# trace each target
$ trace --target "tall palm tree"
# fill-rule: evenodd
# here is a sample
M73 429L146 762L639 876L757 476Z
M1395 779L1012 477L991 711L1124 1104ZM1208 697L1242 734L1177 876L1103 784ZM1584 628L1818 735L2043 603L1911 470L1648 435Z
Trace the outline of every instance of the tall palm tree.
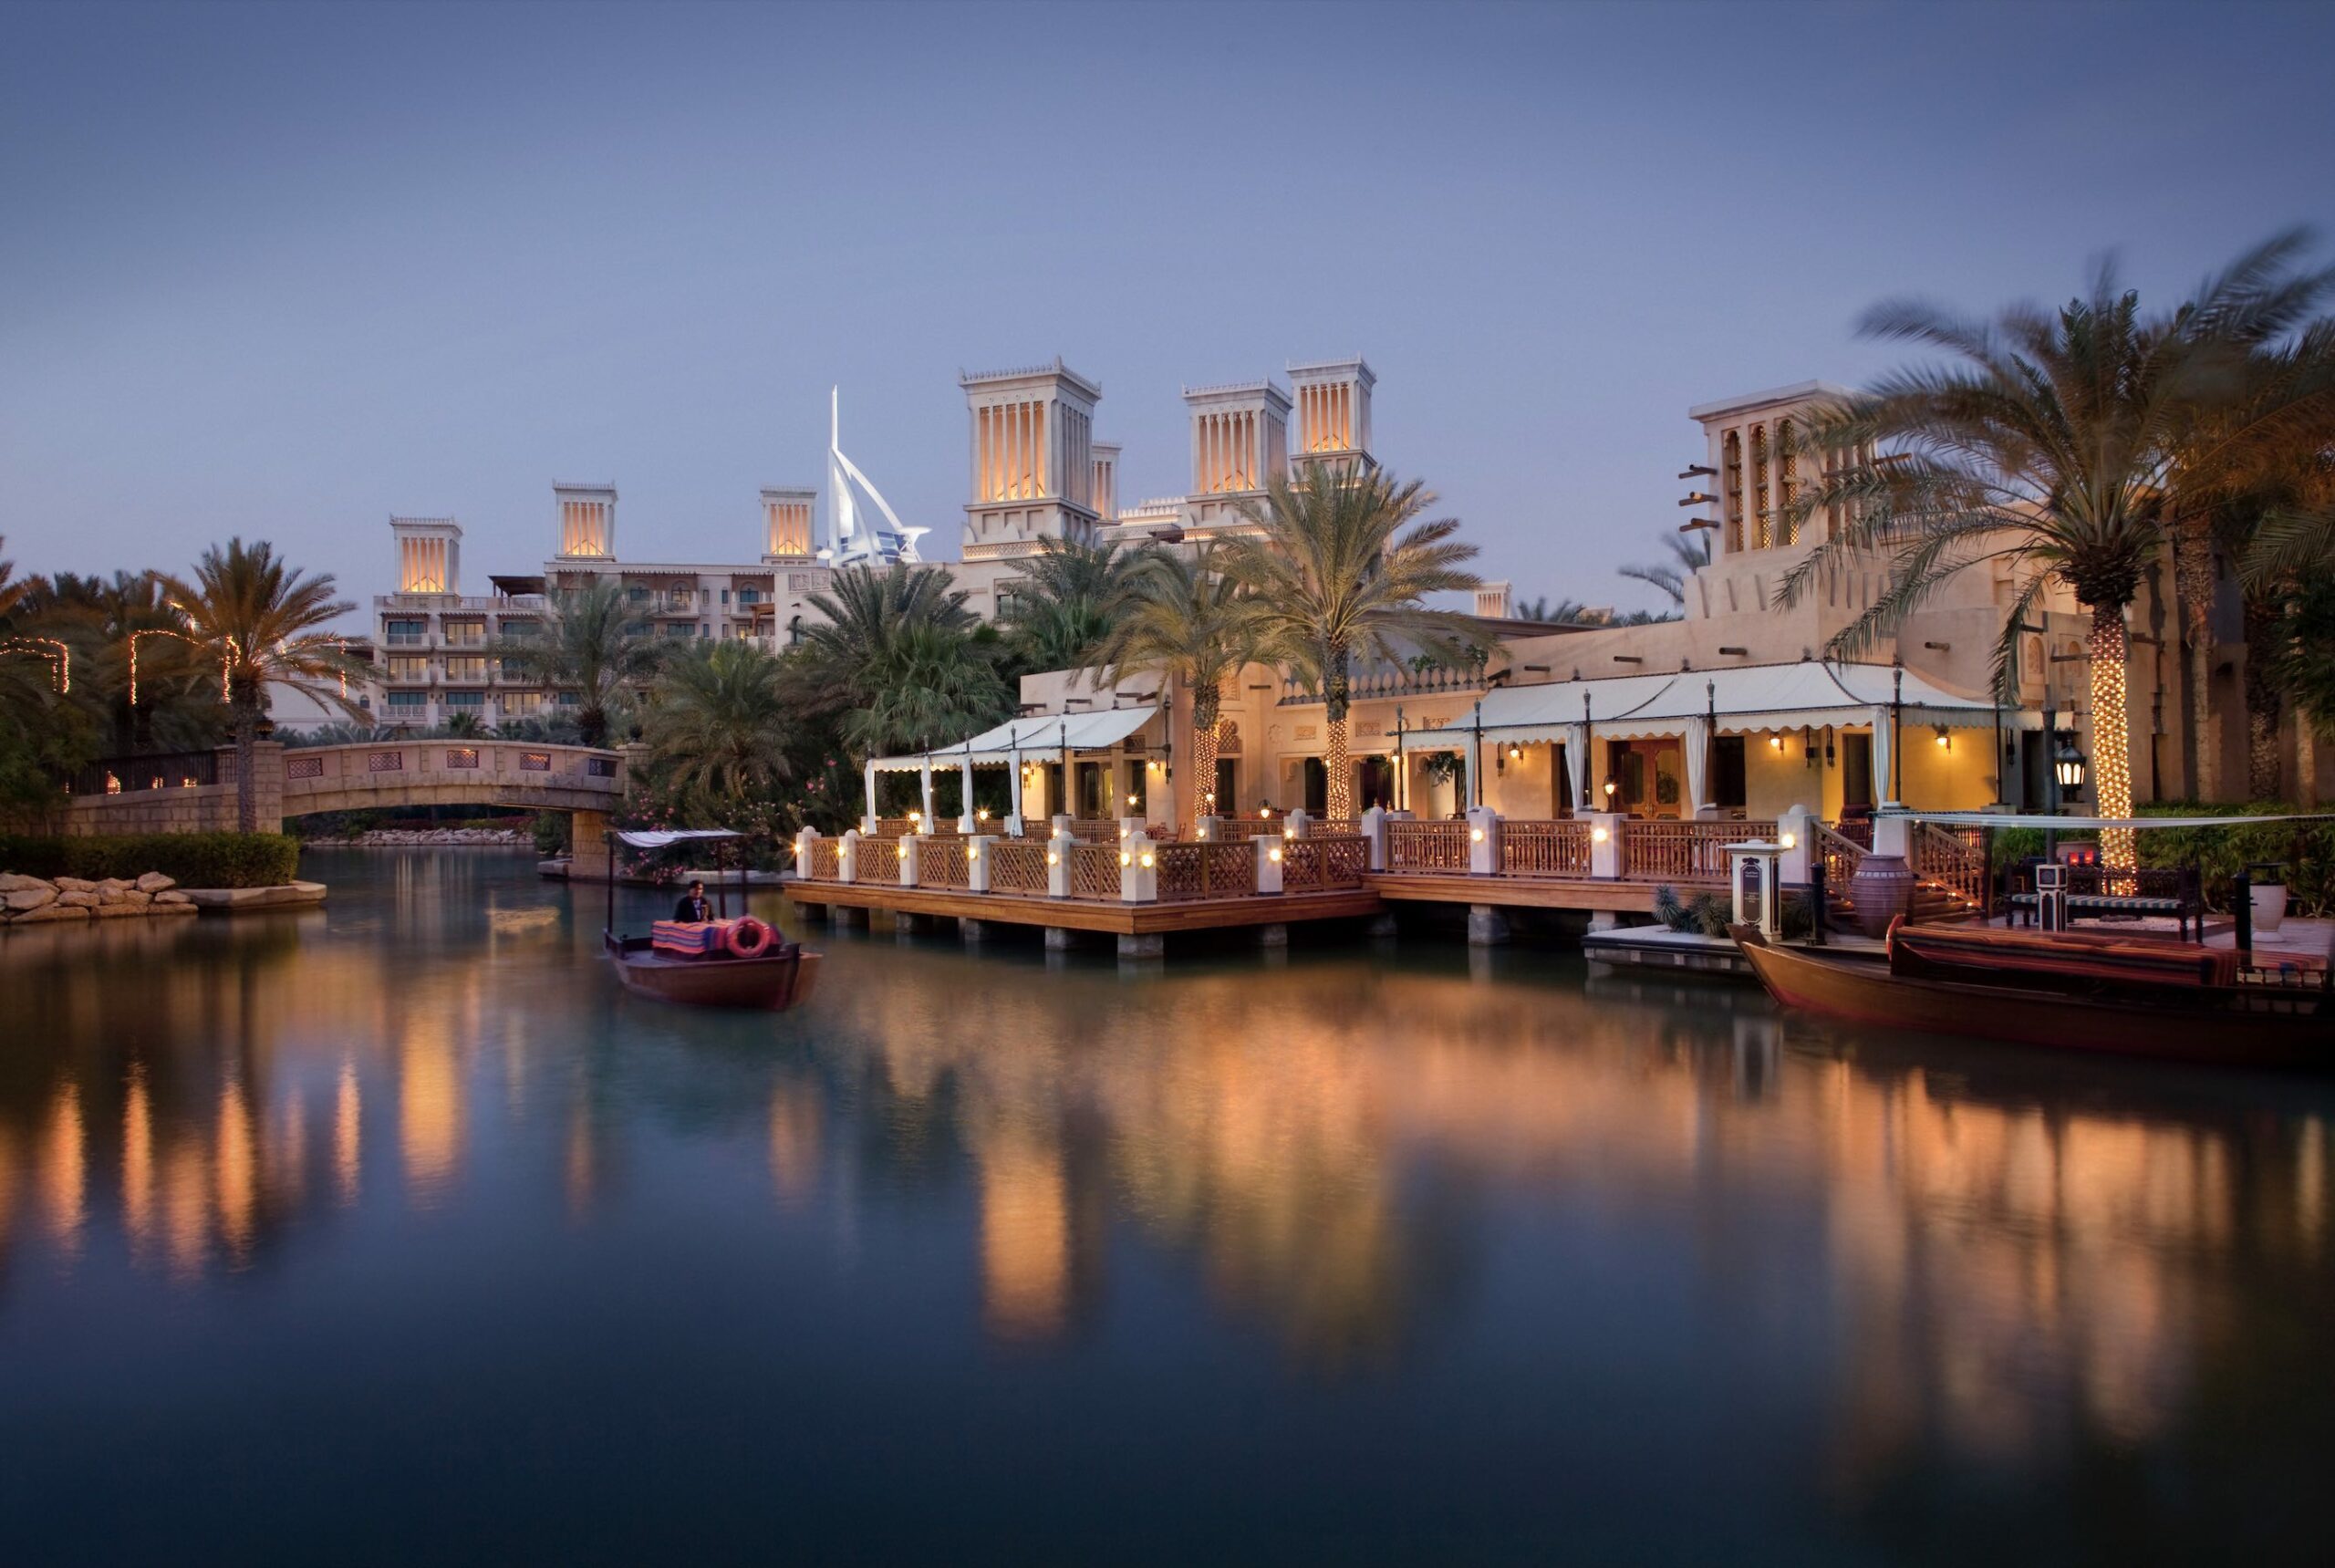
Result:
M1662 542L1670 559L1648 564L1629 565L1617 568L1620 576L1655 587L1671 603L1674 613L1683 613L1686 604L1687 581L1696 571L1711 564L1713 545L1707 532L1699 530L1692 534L1667 533Z
M1425 607L1427 594L1475 588L1480 579L1462 567L1477 549L1456 540L1457 518L1417 522L1436 498L1417 481L1399 482L1384 471L1359 474L1317 466L1299 478L1275 477L1261 501L1243 501L1240 512L1260 532L1225 544L1219 567L1248 591L1246 617L1261 652L1282 660L1323 694L1327 735L1327 815L1338 819L1353 815L1349 747L1350 666L1356 656L1402 663L1417 649L1441 661L1461 664L1489 643L1470 617Z
M908 627L927 625L955 631L970 631L978 619L966 606L969 594L955 588L952 576L940 566L896 562L881 573L865 565L837 570L827 590L809 595L806 602L821 613L822 620L804 628L802 647L811 658L846 678L886 654L896 638Z
M1966 566L1999 562L2016 587L1994 659L1998 691L2008 691L2020 628L2053 582L2064 585L2091 618L2087 641L2097 806L2103 816L2128 817L2132 809L2125 614L2147 565L2166 543L2168 480L2177 440L2199 398L2211 393L2211 359L2199 335L2174 318L2148 317L2102 262L2086 293L2051 313L2027 305L2006 309L1991 323L1968 320L1923 302L1889 302L1866 314L1863 335L1944 349L1952 362L1895 370L1865 393L1818 412L1808 439L1821 452L1880 452L1873 462L1842 463L1795 500L1787 525L1798 534L1820 510L1840 505L1848 521L1783 577L1781 601L1789 607L1833 572L1877 553L1893 560L1891 586L1827 645L1837 657L1863 652ZM2113 869L2137 865L2132 830L2103 832L2102 860ZM2189 308L2205 314L2235 307L2209 286Z
M647 619L635 611L624 587L613 578L597 578L584 587L552 595L547 623L533 637L500 639L489 651L510 671L555 689L577 692L577 723L583 745L606 745L611 710L624 701L627 690L645 687L658 673L666 653Z
M1205 549L1195 559L1157 553L1149 556L1135 583L1131 598L1094 655L1107 684L1116 685L1126 673L1146 673L1186 685L1191 692L1191 736L1186 748L1203 809L1213 811L1223 683L1257 655L1255 630L1238 581L1218 570Z
M669 663L657 683L647 736L653 759L669 769L681 786L723 794L738 802L783 780L790 771L787 744L791 719L783 661L748 642L733 639L711 643Z
M1033 670L1086 669L1135 591L1147 562L1157 553L1147 546L1129 548L1115 544L1048 539L1043 541L1039 554L1015 563L1021 578L1004 597L998 618L1017 654Z
M192 580L164 578L172 605L185 617L188 634L222 657L237 764L237 819L241 832L256 828L254 770L255 749L271 685L286 687L319 703L336 705L356 717L362 711L339 691L344 680L367 670L344 652L344 639L324 629L331 621L356 609L353 602L334 598L335 578L329 574L308 576L275 556L266 541L248 546L237 536L223 549L213 545L198 560Z

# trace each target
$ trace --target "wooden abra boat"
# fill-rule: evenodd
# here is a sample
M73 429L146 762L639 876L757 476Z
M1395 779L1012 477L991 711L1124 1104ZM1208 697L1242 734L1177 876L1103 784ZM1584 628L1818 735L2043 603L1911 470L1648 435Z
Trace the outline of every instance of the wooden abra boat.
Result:
M804 949L752 916L699 923L656 921L649 937L622 936L613 931L614 854L610 851L608 915L603 943L627 992L656 1000L684 1004L784 1010L809 999L822 955ZM616 832L612 837L635 847L655 850L683 841L713 842L716 846L737 835L723 830L680 830L662 832ZM717 896L726 903L726 891L717 871Z
M2284 976L2243 966L2234 950L2109 934L2013 932L1970 927L1906 927L1900 919L1888 931L1887 966L1817 948L1770 944L1751 926L1729 928L1740 950L1772 995L1786 1005L1863 1023L2049 1047L2225 1064L2320 1068L2335 1067L2335 999L2325 971Z

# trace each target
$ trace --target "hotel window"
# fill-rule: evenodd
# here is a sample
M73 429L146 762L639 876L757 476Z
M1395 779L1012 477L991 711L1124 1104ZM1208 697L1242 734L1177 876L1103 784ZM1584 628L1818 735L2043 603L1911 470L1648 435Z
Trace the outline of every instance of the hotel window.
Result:
M384 622L384 640L389 647L423 645L427 635L427 622L420 619L390 619Z
M420 691L393 691L387 693L387 709L393 713L406 713L421 711L426 708L427 694Z
M544 704L543 693L527 691L506 693L501 700L503 710L506 715L515 717L532 716L539 712Z
M484 706L484 693L478 691L451 691L445 694L444 700L447 707L451 711L476 712L482 711Z
M449 620L442 622L446 646L466 648L483 647L485 640L485 624L483 620Z
M484 657L475 656L450 657L445 659L445 676L449 681L483 682L488 678L488 661Z
M427 659L417 656L392 656L387 659L387 673L389 682L421 682L428 678L429 663Z
M540 635L541 628L539 621L530 618L505 618L501 625L503 637L513 640L529 639Z

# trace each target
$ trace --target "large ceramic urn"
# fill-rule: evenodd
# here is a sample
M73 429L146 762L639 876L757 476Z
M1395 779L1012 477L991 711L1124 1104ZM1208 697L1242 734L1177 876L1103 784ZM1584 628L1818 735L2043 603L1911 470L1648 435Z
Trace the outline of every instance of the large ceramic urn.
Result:
M1894 919L1909 911L1917 878L1904 856L1867 853L1852 877L1848 890L1857 925L1868 937L1883 937Z

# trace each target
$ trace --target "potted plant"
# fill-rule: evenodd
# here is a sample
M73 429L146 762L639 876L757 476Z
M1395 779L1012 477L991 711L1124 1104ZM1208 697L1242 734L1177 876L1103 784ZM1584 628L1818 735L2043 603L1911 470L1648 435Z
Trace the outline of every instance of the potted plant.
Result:
M2252 880L2250 892L2253 929L2258 932L2277 932L2281 928L2288 903L2288 889L2283 879L2285 867L2282 863L2264 862L2248 866L2247 872Z

